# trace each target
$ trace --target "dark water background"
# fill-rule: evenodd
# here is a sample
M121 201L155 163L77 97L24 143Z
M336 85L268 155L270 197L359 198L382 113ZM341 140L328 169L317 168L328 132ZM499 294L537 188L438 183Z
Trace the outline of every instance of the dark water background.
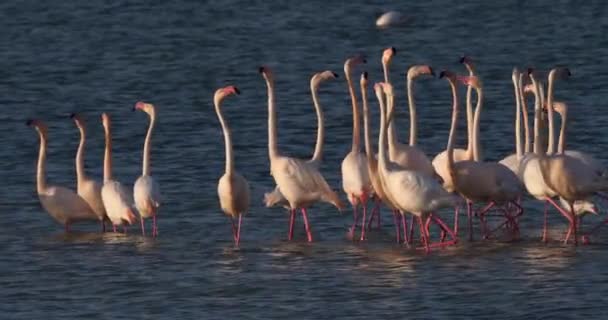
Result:
M0 174L4 187L0 189L0 313L4 319L65 318L278 319L499 318L600 318L606 308L608 248L603 237L595 237L595 245L580 247L539 244L542 204L527 200L522 241L514 243L488 242L467 243L426 256L394 244L389 215L385 214L383 231L371 234L367 243L352 243L343 238L352 216L321 204L310 210L315 243L305 244L302 224L297 224L297 242L286 242L287 216L282 208L267 209L262 206L262 194L273 187L267 160L265 83L256 68L264 62L276 71L280 151L307 158L313 151L315 122L308 86L310 75L328 68L342 75L343 61L352 54L365 53L370 61L365 67L374 82L381 79L380 55L383 48L394 45L399 50L392 66L393 81L398 91L400 137L406 141L405 69L419 62L464 73L457 61L464 52L475 58L487 95L482 128L486 157L493 161L513 152L512 123L514 109L510 76L512 68L533 66L544 71L556 65L568 65L574 74L569 81L557 84L556 98L570 104L569 147L589 152L607 161L606 110L608 75L608 10L605 1L510 1L502 3L434 0L413 3L376 1L310 2L225 1L91 1L83 2L3 1L0 5L0 137ZM159 220L160 237L155 240L138 236L134 227L128 237L96 233L97 225L77 225L78 232L69 236L41 209L35 191L35 165L38 149L38 135L24 124L29 117L44 119L49 125L48 181L75 189L73 162L79 133L67 114L77 111L85 115L90 130L86 162L88 174L101 179L103 139L99 115L106 111L113 117L115 177L130 187L140 173L141 150L147 124L146 114L130 112L138 99L155 103L159 119L152 150L153 174L162 188L164 201ZM252 209L244 222L241 248L234 249L227 220L219 211L215 185L223 170L223 140L212 105L213 90L230 83L239 86L243 95L226 100L224 111L233 129L237 168L252 183ZM340 188L339 164L350 148L351 114L344 78L322 85L321 99L325 109L328 134L323 171L333 188ZM422 79L416 82L419 123L419 143L430 156L446 148L451 96L444 80ZM412 19L407 26L383 31L374 28L375 16L387 9L398 9ZM556 213L551 215L554 239L561 236L566 224ZM373 103L375 128L378 110Z

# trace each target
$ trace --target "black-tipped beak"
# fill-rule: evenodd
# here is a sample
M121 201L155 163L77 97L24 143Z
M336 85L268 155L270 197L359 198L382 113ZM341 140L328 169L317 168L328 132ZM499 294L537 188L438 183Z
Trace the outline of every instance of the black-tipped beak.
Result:
M571 70L570 72L569 68L565 68L567 69L565 70L567 75L570 76L572 75Z
M362 61L362 63L366 64L367 63L367 59L363 58Z
M260 73L264 73L265 71L265 67L261 66L258 68L258 72Z
M534 69L530 67L527 69L527 74L529 75L533 73Z
M366 79L367 81L368 77L368 72L366 71L362 73L364 74L363 75L364 79Z
M339 78L339 75L337 73L333 72L332 73L334 78Z
M433 69L434 68L429 67L430 73L431 76L435 77L436 75Z
M33 124L33 120L29 119L26 121L26 125L29 126L31 126Z
M459 60L459 63L463 64L464 63L465 63L467 59L466 56L462 56Z
M135 105L132 109L133 112L137 110L137 108Z
M439 75L439 77L440 79L446 76L446 72L445 71L441 71Z
M391 47L392 53L394 55L396 55L397 51L395 47Z
M75 113L72 113L68 116L72 119L74 119L76 115Z
M234 87L234 90L237 95L240 95L241 93L241 91L236 87Z

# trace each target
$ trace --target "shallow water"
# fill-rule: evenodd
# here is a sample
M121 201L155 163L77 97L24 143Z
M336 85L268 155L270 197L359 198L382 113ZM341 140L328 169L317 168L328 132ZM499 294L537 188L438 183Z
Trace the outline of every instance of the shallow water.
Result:
M510 75L512 68L534 66L543 72L556 65L568 65L574 76L557 84L556 99L570 103L569 148L584 150L605 161L608 139L604 136L608 43L604 35L608 22L605 2L545 1L496 4L461 1L457 3L433 0L410 5L356 1L329 6L326 2L310 1L300 4L234 1L207 4L183 1L55 3L6 1L1 3L0 80L1 125L0 176L6 187L0 189L0 255L0 312L9 319L58 318L258 318L463 318L599 318L606 303L606 239L600 235L591 246L578 247L539 243L542 204L527 200L521 242L494 241L467 243L427 255L395 245L390 216L384 211L382 232L373 232L366 243L353 243L344 239L351 215L321 204L309 210L315 243L306 244L300 220L294 243L286 242L287 216L283 208L267 209L262 206L262 194L274 187L267 160L265 83L256 69L263 62L276 72L280 149L291 156L308 157L313 152L315 120L308 88L309 76L327 68L341 74L345 57L364 52L370 63L356 72L369 71L372 82L381 80L380 55L383 48L394 45L398 51L391 68L399 106L400 138L407 139L404 72L409 65L423 63L464 73L457 61L465 53L474 58L487 92L482 127L485 157L493 161L513 152L513 101ZM86 164L89 175L100 178L103 143L99 114L106 111L113 117L115 177L130 187L140 173L141 149L147 125L146 115L130 111L138 99L157 104L159 121L152 148L153 174L164 192L158 239L142 238L134 227L128 236L96 233L97 225L77 225L69 236L41 208L35 193L35 165L38 149L37 134L23 123L30 117L44 119L49 125L48 181L75 188L73 161L79 133L68 116L73 111L84 113L90 129ZM233 130L237 168L252 183L252 210L244 221L241 248L233 247L228 221L219 211L215 187L224 165L223 139L211 102L214 89L229 84L237 85L243 94L225 101L224 112ZM323 85L320 93L328 126L323 171L333 188L340 189L340 162L350 148L351 110L343 77ZM427 78L416 81L420 145L431 156L446 148L451 96L446 81ZM378 31L373 25L378 14L389 9L399 10L411 18L404 27ZM565 229L564 218L551 214L552 237L557 240ZM372 103L374 129L377 119L376 103ZM589 217L588 225L601 219Z

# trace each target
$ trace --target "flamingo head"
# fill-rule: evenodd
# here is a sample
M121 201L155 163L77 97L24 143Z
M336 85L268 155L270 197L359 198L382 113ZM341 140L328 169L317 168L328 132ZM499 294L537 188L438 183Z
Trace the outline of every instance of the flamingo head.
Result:
M564 116L567 112L567 107L566 103L558 101L554 101L553 104L553 110L558 113L559 113L562 118L564 117Z
M274 82L274 78L272 70L269 67L265 66L260 66L258 69L259 73L262 74L262 75L266 81L271 83Z
M80 127L84 125L84 118L78 113L71 113L70 116L71 119L73 119L77 126Z
M384 98L383 93L384 95L383 88L383 82L378 82L374 84L373 88L375 92L380 104L383 104L384 102Z
M412 80L421 75L428 75L435 76L435 74L431 66L427 65L413 65L408 69L407 76L408 79Z
M569 69L565 67L556 67L551 70L549 74L549 78L554 78L556 77L560 79L564 79L564 80L570 77L571 75L571 73Z
M514 83L517 83L519 81L520 73L517 67L515 67L514 69L513 67L512 75L512 79Z
M383 51L382 59L382 63L387 65L390 64L391 61L394 55L396 55L396 48L393 47L389 47Z
M448 70L444 70L439 74L439 78L445 78L453 84L456 84L457 80L457 75L452 72Z
M42 135L46 135L48 130L48 128L45 123L40 120L34 119L29 119L26 121L26 125L32 127L33 127Z
M481 89L482 85L481 80L476 76L457 76L457 80L464 84L465 85L470 86L476 89Z
M532 83L530 83L526 84L523 88L523 92L526 93L534 93L534 87Z
M225 87L217 89L214 96L214 101L218 102L222 100L226 97L230 95L236 95L240 94L240 90L235 86L231 85Z
M325 70L327 71L320 72L315 74L311 79L311 87L317 88L316 87L320 84L328 80L339 78L339 75L329 70Z
M351 69L360 64L365 64L367 61L363 55L360 54L349 58L345 61L344 68L344 73L348 76L350 75Z
M360 83L360 85L363 87L367 87L368 83L368 72L366 71L361 74Z
M107 129L109 128L111 124L111 120L108 114L106 113L102 113L102 124L105 129Z
M140 101L139 101L134 105L133 110L133 111L140 110L150 115L153 115L155 112L155 108L153 104L148 103Z
M459 62L462 64L464 64L467 69L470 73L472 73L474 72L474 68L473 61L470 57L471 56L464 55L460 58Z
M392 84L386 82L382 82L382 88L385 95L390 96L394 96L394 89L392 85Z

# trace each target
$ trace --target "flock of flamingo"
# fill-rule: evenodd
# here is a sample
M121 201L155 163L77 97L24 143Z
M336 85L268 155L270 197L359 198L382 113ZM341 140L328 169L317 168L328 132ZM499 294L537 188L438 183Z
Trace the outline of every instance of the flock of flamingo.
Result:
M554 100L554 81L570 77L568 68L553 68L548 75L546 96L543 83L536 70L530 69L523 73L514 68L512 75L515 105L515 152L497 163L484 160L480 144L479 126L483 103L483 85L469 57L460 58L469 75L458 75L447 70L441 72L438 77L447 80L453 98L451 123L446 149L431 159L417 145L417 122L413 86L416 78L436 75L429 65L415 65L409 68L406 78L410 120L409 144L400 143L397 139L394 92L389 75L389 66L397 51L392 47L383 51L382 58L384 81L373 84L380 111L380 129L376 154L371 139L368 97L369 84L367 72L362 72L360 79L360 93L362 105L364 148L361 147L359 102L353 79L353 69L367 61L361 56L350 57L344 64L344 73L352 103L353 119L352 148L341 164L342 188L353 209L354 221L348 232L350 239L366 240L366 232L381 225L380 208L382 204L392 210L397 242L409 247L414 241L414 224L418 223L420 248L428 252L432 248L449 246L458 243L459 205L466 202L468 239L473 240L473 219L478 218L482 237L488 239L501 229L513 239L519 237L519 221L524 211L520 203L526 192L535 199L545 202L542 241L547 242L547 217L550 204L570 223L563 242L578 244L582 216L588 213L597 214L596 197L607 198L608 176L606 168L590 154L565 149L567 118L567 104ZM107 219L112 223L114 229L136 223L135 208L139 214L141 230L145 236L144 218L153 218L152 236L157 236L156 215L161 202L158 185L150 174L150 141L155 121L155 106L138 101L134 109L146 112L151 118L144 145L142 174L135 183L132 197L122 184L112 178L111 122L108 114L101 115L105 133L104 178L103 185L87 177L84 171L85 124L80 115L71 115L80 131L81 138L76 156L77 192L61 187L47 185L45 177L46 143L47 127L40 120L29 120L27 124L36 128L41 139L37 175L37 191L43 208L69 231L70 224L82 220L100 220L104 232ZM268 67L259 67L267 86L268 102L268 150L271 174L277 187L263 196L266 207L283 206L290 211L288 239L292 241L297 210L301 211L308 242L313 239L306 208L317 202L327 202L342 211L346 205L326 181L321 172L324 138L324 117L317 91L322 83L339 77L332 70L313 74L310 86L318 123L316 145L311 160L284 156L278 151L275 106L274 75ZM221 209L231 220L234 243L239 245L242 216L250 209L250 190L248 181L235 170L231 131L222 114L221 105L226 97L241 93L234 85L216 90L213 101L222 128L225 142L225 173L218 181L218 193ZM467 86L466 115L468 145L466 149L455 148L459 112L458 84ZM436 212L443 208L454 208L454 225L450 228ZM534 96L533 130L530 134L527 103L529 94ZM557 148L554 133L554 111L562 116ZM438 226L440 238L431 243L430 224ZM581 235L584 243L607 219ZM371 199L374 208L368 218L367 206ZM499 217L499 221L490 226L489 217ZM473 109L473 90L476 94L476 103ZM411 216L408 228L407 214ZM359 227L360 236L354 236Z

